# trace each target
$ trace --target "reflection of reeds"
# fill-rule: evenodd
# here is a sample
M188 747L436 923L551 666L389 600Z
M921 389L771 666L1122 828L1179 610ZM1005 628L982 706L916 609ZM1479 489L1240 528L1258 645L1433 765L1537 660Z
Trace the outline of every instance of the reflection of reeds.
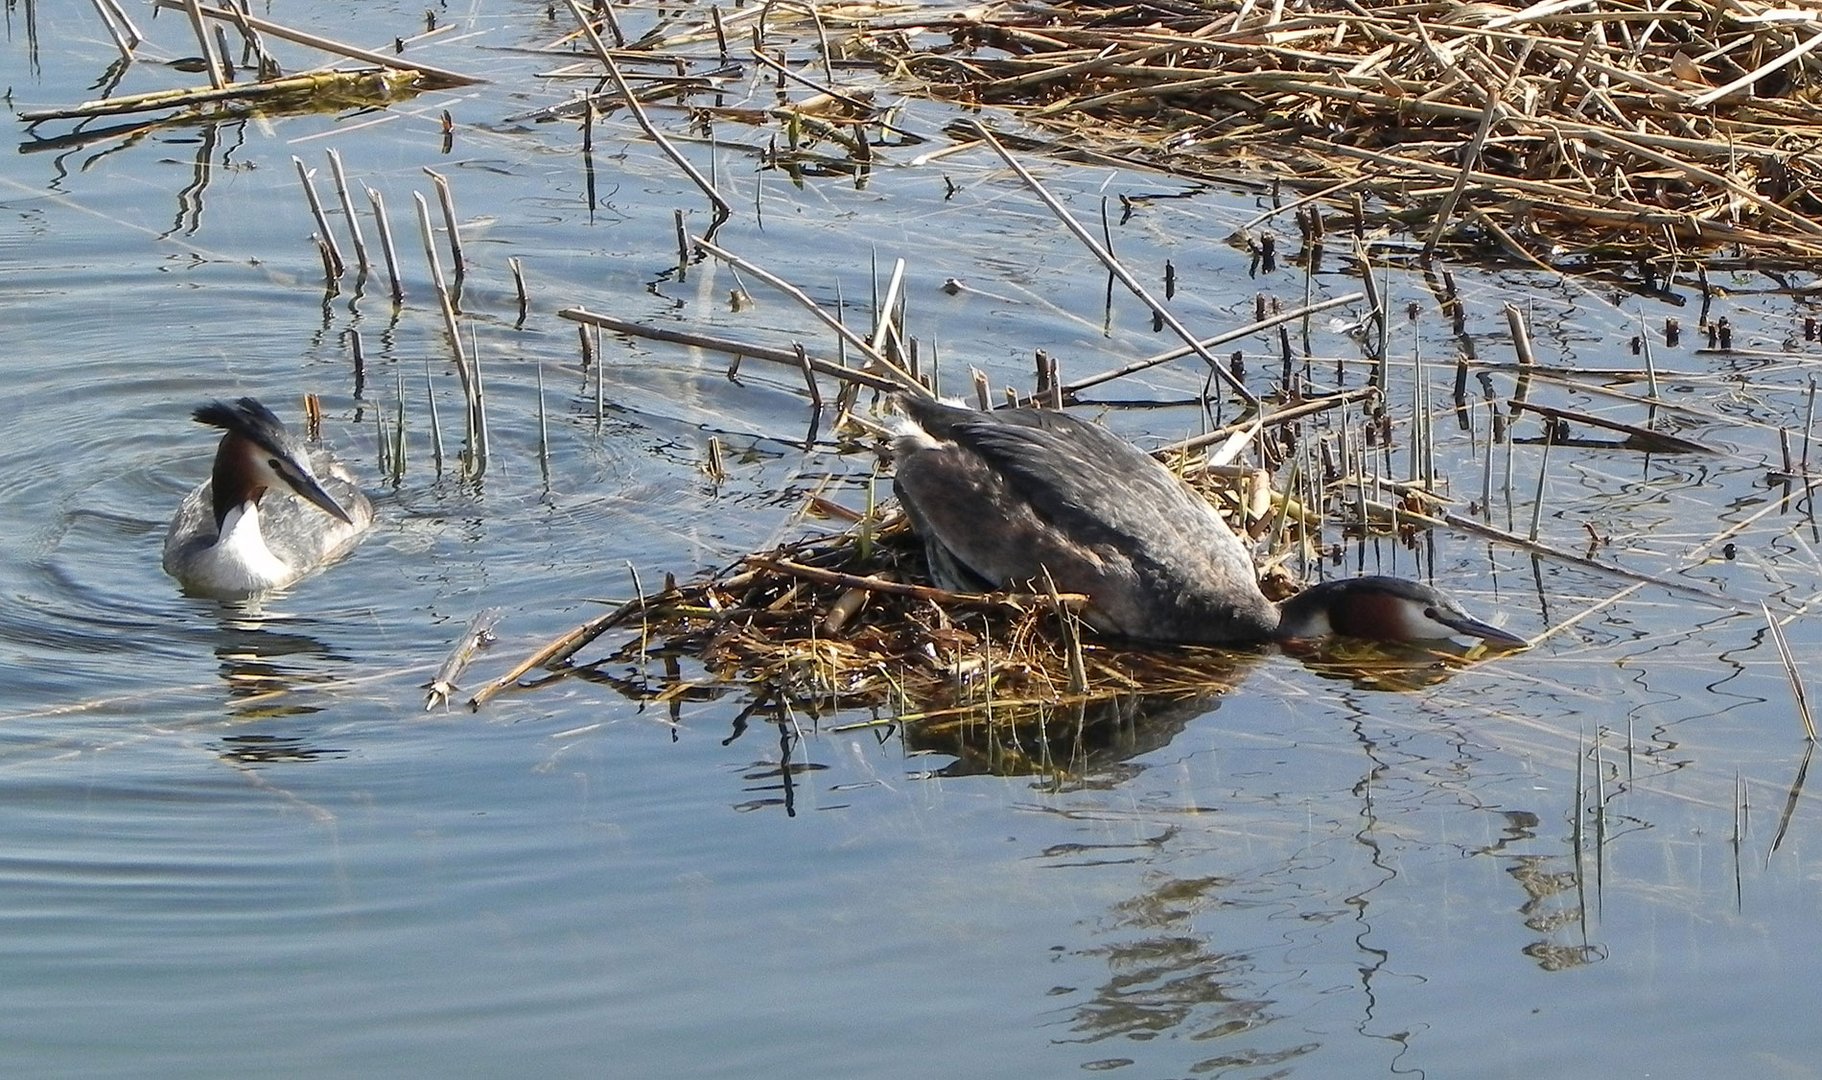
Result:
M1806 688L1799 671L1796 659L1779 620L1774 616L1768 606L1761 604L1763 615L1791 687L1795 704L1807 738L1813 744L1817 739L1817 731L1807 697Z

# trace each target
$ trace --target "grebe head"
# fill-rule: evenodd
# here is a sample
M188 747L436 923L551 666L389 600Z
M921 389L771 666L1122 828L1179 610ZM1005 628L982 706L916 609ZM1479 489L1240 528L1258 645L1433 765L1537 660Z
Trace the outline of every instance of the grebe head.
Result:
M225 430L214 463L212 496L217 527L221 528L231 512L249 503L256 504L268 488L285 487L338 520L352 525L350 514L323 487L311 468L308 451L270 410L254 398L244 396L231 403L217 401L197 408L193 414L194 421Z
M1530 644L1527 640L1471 616L1448 595L1419 583L1388 576L1366 576L1322 582L1280 602L1281 619L1277 635L1281 639L1303 639L1337 635L1389 642L1431 641L1455 637L1474 637L1502 647L1519 648Z

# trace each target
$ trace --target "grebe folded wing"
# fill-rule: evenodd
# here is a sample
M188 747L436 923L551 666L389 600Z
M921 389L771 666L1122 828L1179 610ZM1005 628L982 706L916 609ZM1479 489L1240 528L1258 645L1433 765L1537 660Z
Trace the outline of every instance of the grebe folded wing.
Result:
M1061 412L1021 408L984 413L925 400L901 402L917 426L899 435L896 490L938 566L947 557L993 585L1042 588L1046 569L1060 590L1088 594L1087 622L1104 631L1140 639L1203 642L1256 641L1270 637L1278 615L1258 589L1249 553L1210 505L1155 460L1109 431Z

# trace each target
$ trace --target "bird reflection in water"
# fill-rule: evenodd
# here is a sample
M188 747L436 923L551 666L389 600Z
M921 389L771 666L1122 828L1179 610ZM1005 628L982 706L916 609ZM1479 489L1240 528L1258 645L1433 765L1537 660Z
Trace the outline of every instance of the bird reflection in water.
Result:
M346 749L321 745L316 735L294 726L288 731L275 731L273 722L302 721L325 711L325 702L308 692L317 686L334 687L346 681L337 669L351 659L310 634L272 628L279 617L243 604L233 611L224 605L226 614L218 626L215 648L219 675L227 689L228 704L235 722L262 721L261 731L235 733L223 736L214 748L223 758L239 764L293 763L346 756Z

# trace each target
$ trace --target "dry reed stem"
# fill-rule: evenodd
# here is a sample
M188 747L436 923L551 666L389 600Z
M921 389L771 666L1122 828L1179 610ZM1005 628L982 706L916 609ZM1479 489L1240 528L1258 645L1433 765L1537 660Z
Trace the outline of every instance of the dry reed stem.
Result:
M795 368L800 362L794 350L740 342L701 333L647 325L579 308L568 308L557 311L559 316L572 321L621 333L761 360ZM860 369L846 367L834 361L809 355L808 360L813 371L843 381L886 392L905 389L899 381L877 376Z
M704 237L694 237L693 242L696 247L735 267L760 279L796 301L838 336L863 354L871 367L895 382L898 390L929 397L929 390L921 385L915 377L893 362L864 338L826 311L799 288L765 269L717 246ZM794 352L790 363L797 362Z
M1357 302L1364 298L1364 293L1354 292L1286 310L1250 324L1200 340L1195 346L1185 345L1114 369L1110 369L1063 385L1061 390L1065 398L1072 398L1083 390L1191 355L1198 347L1204 352L1230 342L1284 325L1331 308Z
M1044 594L996 593L960 593L931 586L892 580L873 575L858 575L822 569L783 559L752 555L742 559L744 565L843 588L903 596L943 604L967 607L1001 607L1023 611L1033 599L1043 600L1073 611L1086 604L1088 598L1082 594L1049 592Z
M1570 421L1619 433L1627 436L1622 445L1629 449L1661 453L1698 453L1719 455L1722 451L1699 442L1646 427L1621 422L1582 411L1519 401L1515 398L1510 403L1513 414L1528 411L1552 420Z
M494 640L493 629L502 615L499 608L488 608L474 614L466 625L464 631L426 687L425 711L429 711L437 703L447 704L457 687L456 681L471 661L476 651L489 645Z
M275 98L296 98L302 101L338 94L391 97L417 80L416 72L364 72L324 72L288 77L268 82L237 84L221 88L169 90L127 95L87 102L64 108L21 112L20 119L32 124L55 119L79 119L136 112L181 108L224 102L270 103Z

